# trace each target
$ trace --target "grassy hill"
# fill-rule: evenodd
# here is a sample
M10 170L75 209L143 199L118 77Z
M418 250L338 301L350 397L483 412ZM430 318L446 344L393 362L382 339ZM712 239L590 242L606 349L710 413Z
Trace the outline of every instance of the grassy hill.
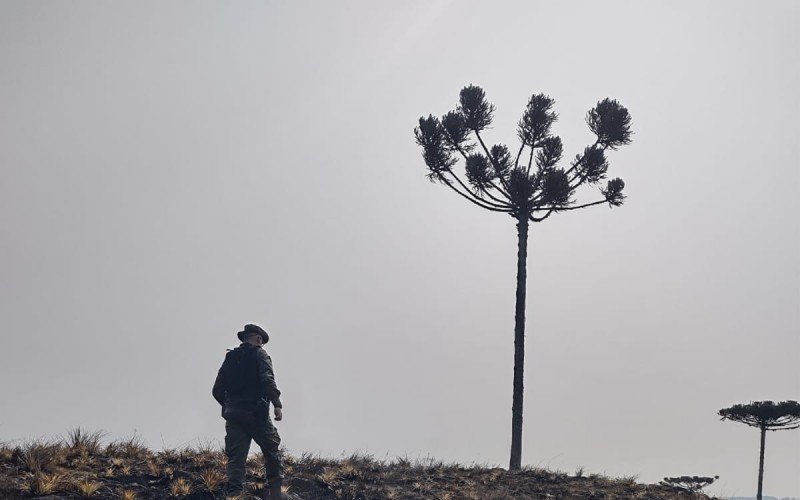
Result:
M384 462L362 454L336 460L305 454L299 457L285 455L286 480L283 489L293 499L442 499L650 499L709 498L704 495L691 495L665 486L640 484L633 478L614 479L599 475L568 474L535 468L512 472L497 468L469 467L432 461L414 462L402 459ZM225 479L225 456L220 449L210 446L156 452L147 448L136 438L104 444L100 434L74 430L64 440L31 442L20 445L0 444L0 497L99 498L145 499L166 498L202 499L221 498ZM247 490L255 496L263 486L263 466L259 455L249 457Z

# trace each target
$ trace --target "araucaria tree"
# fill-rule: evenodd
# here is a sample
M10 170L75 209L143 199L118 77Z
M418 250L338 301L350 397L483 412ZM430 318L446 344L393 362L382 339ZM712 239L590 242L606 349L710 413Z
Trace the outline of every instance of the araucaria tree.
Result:
M518 234L512 413L512 437L509 469L515 470L521 467L522 436L527 244L530 223L543 222L554 214L602 204L619 207L625 198L623 194L624 182L618 178L610 179L600 190L599 199L581 204L575 202L576 191L583 186L597 185L606 179L609 163L605 153L631 142L630 116L627 109L614 100L604 99L586 113L586 121L596 140L573 159L567 168L558 167L562 156L562 140L551 133L551 127L558 117L553 108L554 100L542 93L531 96L516 129L520 146L513 152L504 144L488 145L483 134L492 124L494 108L487 100L481 87L470 85L461 90L459 107L438 118L433 116L421 117L414 132L429 171L428 178L433 182L439 182L476 206L491 211L509 214L516 222ZM465 180L454 169L463 159Z
M752 402L748 404L739 404L719 410L718 414L722 420L730 420L746 424L760 429L760 445L757 500L762 500L762 490L764 463L765 437L767 429L771 431L794 429L800 427L800 403L790 400L778 403L771 401Z
M678 489L693 494L714 483L715 480L719 478L719 476L710 477L690 476L681 476L679 477L665 477L663 481L660 482L660 484Z

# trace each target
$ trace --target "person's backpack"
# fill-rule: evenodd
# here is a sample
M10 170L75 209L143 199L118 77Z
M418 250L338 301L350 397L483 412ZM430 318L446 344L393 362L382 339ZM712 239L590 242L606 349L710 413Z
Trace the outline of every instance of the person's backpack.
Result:
M255 348L245 348L239 347L228 352L220 370L224 374L225 388L228 395L237 398L255 398L257 393L258 375L258 367L257 352Z

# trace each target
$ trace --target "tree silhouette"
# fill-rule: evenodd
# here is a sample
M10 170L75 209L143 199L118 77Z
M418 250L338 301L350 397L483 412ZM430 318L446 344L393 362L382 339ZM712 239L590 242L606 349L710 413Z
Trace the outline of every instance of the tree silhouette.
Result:
M766 431L788 430L800 427L800 403L790 400L775 404L771 401L752 402L748 404L738 404L731 407L719 410L718 414L722 420L730 420L743 423L760 429L760 443L759 466L757 499L762 500L762 492L764 461L765 439Z
M489 211L507 213L516 220L518 236L514 347L511 456L509 468L516 471L521 465L527 243L530 223L542 222L554 214L606 203L610 206L620 206L625 198L623 194L624 182L618 178L610 179L600 190L600 200L576 205L574 194L581 186L598 184L605 179L610 165L605 153L631 142L630 117L627 109L614 100L604 99L586 113L586 122L597 139L577 155L566 169L557 167L563 154L561 139L549 132L558 115L552 109L555 101L543 93L531 96L516 129L520 145L515 155L503 144L487 145L482 134L492 123L494 106L487 101L483 89L470 84L461 90L459 107L438 118L433 116L421 117L414 131L417 143L422 147L424 160L429 170L428 177L432 182L440 182L471 203ZM453 169L463 159L466 183Z
M719 476L710 477L688 476L682 476L678 477L665 477L661 484L663 485L672 487L693 494L701 490L705 487L713 483Z

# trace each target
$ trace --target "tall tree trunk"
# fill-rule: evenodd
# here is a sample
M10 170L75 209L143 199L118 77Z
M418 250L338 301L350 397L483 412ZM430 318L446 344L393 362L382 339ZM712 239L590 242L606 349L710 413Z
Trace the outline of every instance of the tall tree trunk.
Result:
M518 254L516 300L515 313L514 358L513 393L512 408L512 430L511 449L509 470L519 470L521 466L523 407L523 389L525 322L526 290L526 271L527 245L529 222L527 214L518 218Z
M757 500L762 500L762 492L763 476L764 462L765 442L765 438L766 428L762 426L760 429L761 430L760 441L759 471L758 481Z

